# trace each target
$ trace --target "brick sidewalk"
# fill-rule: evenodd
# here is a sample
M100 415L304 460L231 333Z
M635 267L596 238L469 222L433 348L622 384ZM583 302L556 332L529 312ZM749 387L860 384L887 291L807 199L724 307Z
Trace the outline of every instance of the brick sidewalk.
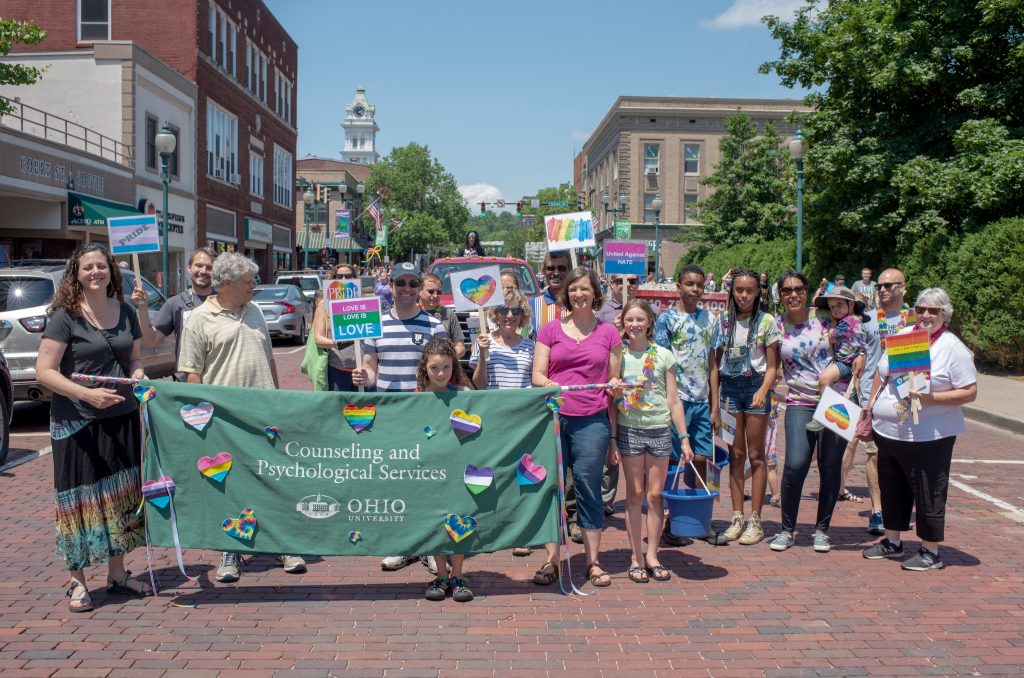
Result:
M675 575L671 582L635 585L625 577L629 559L620 505L605 534L603 562L614 574L613 586L589 597L564 596L529 583L542 555L519 560L507 552L473 557L466 563L478 598L471 603L432 603L421 598L427 572L417 564L397 573L382 573L375 558L311 560L307 575L287 576L265 556L252 560L239 586L211 583L216 553L186 552L189 573L200 577L201 592L184 585L168 549L155 551L158 580L179 594L173 607L168 596L141 600L107 596L100 588L103 572L91 571L96 612L71 616L63 596L66 577L53 552L51 457L45 456L0 475L0 567L0 673L20 676L271 676L288 671L287 676L555 676L570 671L591 676L773 676L1024 675L1023 526L1012 509L1022 505L1024 466L954 463L958 481L1006 503L1004 507L951 487L945 571L905 573L893 562L864 561L859 551L872 541L866 531L867 505L839 503L833 523L834 551L826 555L810 551L808 521L813 518L817 476L813 470L805 488L797 547L783 553L770 552L767 545L714 547L702 542L663 551L663 562ZM954 453L958 459L1008 460L1018 458L1024 439L971 422ZM778 531L778 510L765 507L766 530ZM128 556L135 571L145 570L145 550ZM864 494L861 466L851 476L851 486ZM714 510L719 523L729 514L727 496ZM582 555L572 560L577 582L582 579Z

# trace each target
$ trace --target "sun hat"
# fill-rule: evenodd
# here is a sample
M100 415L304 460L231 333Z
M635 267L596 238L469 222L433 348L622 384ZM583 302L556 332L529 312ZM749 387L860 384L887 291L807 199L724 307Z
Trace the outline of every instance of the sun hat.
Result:
M859 316L863 316L865 306L864 302L857 300L852 290L844 286L835 286L831 291L818 296L815 302L815 306L820 309L829 310L828 299L833 298L853 302L854 304L854 313Z

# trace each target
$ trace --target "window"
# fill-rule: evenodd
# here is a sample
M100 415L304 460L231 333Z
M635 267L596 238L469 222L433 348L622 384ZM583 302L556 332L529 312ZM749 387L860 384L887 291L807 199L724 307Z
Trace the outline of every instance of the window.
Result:
M655 194L644 194L644 204L643 219L644 223L654 223L656 214L652 204L655 197Z
M110 5L109 0L79 0L78 5L79 14L78 35L78 41L110 40Z
M211 2L209 9L208 34L208 53L212 58L216 59L216 43L217 21L217 13L215 5Z
M700 170L699 164L700 160L700 144L684 144L684 174L689 175L698 175Z
M250 194L260 198L264 197L264 157L250 152L249 163Z
M226 71L234 77L236 73L237 38L238 30L236 24L230 20L224 11L211 2L209 17L209 53L211 58Z
M169 175L173 177L180 177L179 168L180 134L180 130L171 126L170 130L175 138L175 148L174 152L170 154L168 165Z
M237 118L208 99L207 104L207 142L208 160L207 175L230 182L237 173Z
M292 197L293 181L292 177L293 165L293 158L291 154L275 144L274 149L274 165L273 169L274 185L274 194L273 201L282 207L293 208Z
M698 194L694 193L688 193L684 195L684 200L683 223L700 223L699 210L697 206Z
M291 117L292 94L293 84L278 69L275 73L275 102L274 109L276 113L288 122L292 122Z
M659 160L660 146L657 144L644 144L644 174L657 174L659 170Z
M248 77L247 88L253 95L262 101L266 103L267 81L267 73L268 57L256 47L254 43L250 41L246 50L247 56L247 71Z
M158 126L158 122L156 118L146 115L145 157L146 167L155 170L157 169L157 154L155 142Z

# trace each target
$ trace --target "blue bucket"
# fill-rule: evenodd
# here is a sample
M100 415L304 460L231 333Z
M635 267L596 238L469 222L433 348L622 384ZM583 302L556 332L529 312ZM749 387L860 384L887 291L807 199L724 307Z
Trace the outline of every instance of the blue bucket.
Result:
M711 533L711 520L714 503L719 493L714 491L709 492L702 488L695 489L682 487L675 490L666 489L663 494L664 499L668 507L672 534L683 537L702 537Z

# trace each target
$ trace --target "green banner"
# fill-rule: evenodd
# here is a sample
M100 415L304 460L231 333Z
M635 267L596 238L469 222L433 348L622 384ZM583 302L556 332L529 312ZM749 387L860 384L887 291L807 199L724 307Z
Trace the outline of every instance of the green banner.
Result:
M614 236L616 240L627 240L631 239L631 231L632 225L630 221L626 220L617 220L614 221Z
M246 553L292 553L302 555L418 555L485 552L557 540L557 468L552 416L543 402L555 389L535 389L433 393L354 393L262 390L156 381L142 383L156 394L145 404L150 430L144 464L147 526L154 546L174 546L173 524L183 547Z

